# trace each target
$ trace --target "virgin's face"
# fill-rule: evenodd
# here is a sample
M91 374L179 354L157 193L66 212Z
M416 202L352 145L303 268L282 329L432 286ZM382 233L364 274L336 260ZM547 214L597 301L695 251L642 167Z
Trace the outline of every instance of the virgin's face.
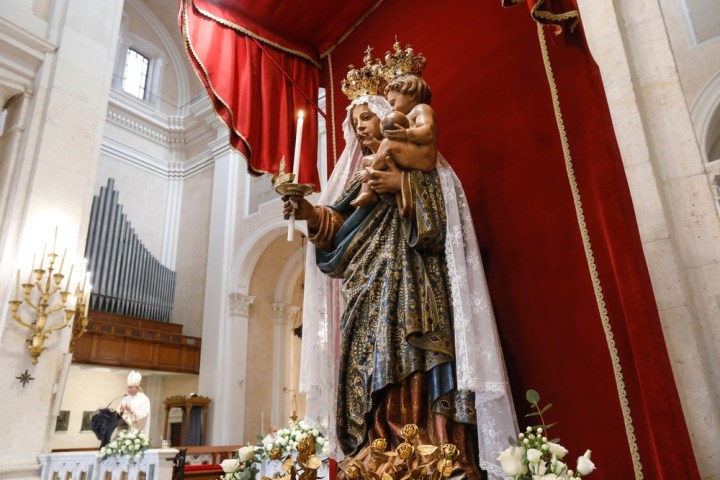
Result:
M380 128L380 119L372 112L367 104L361 104L354 107L351 114L352 124L358 137L362 143L373 138L380 140L383 138Z

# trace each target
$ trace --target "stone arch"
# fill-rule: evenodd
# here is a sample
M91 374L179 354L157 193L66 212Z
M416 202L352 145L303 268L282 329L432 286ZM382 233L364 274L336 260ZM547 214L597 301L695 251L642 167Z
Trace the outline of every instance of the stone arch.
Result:
M705 162L709 163L720 159L720 72L718 72L702 90L691 107L691 116L696 133L703 158Z
M235 292L247 295L251 278L256 265L262 254L271 242L287 233L287 222L279 217L273 217L265 221L247 238L241 243L234 256L230 274L231 288ZM288 279L280 283L286 286L294 284L301 270L301 266L298 261L298 268L294 269L286 267L282 272L294 276L294 281ZM307 235L305 222L298 222L295 230ZM279 293L281 286L279 283L275 297L278 302L283 301L283 295ZM295 255L287 265L294 263Z

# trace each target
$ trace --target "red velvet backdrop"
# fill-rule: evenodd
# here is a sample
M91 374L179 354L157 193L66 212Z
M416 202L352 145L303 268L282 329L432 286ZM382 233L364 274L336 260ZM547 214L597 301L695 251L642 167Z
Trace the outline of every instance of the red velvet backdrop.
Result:
M560 423L551 430L571 452L568 462L574 468L575 458L590 448L598 470L591 477L599 480L637 478L674 480L699 478L664 342L624 172L614 136L600 77L584 42L582 29L553 36L553 27L544 27L580 201L574 201L535 23L527 9L536 5L558 13L576 8L571 0L528 1L528 5L504 10L498 1L457 0L452 2L386 0L332 51L333 104L338 153L343 148L340 127L347 101L338 88L349 64L360 64L365 47L372 44L378 57L391 47L395 35L429 58L425 76L433 89L433 105L440 122L440 148L462 180L471 205L520 421L527 426L524 392L529 388L538 389L544 402L553 402L547 421ZM234 76L232 63L221 55L209 54L209 63L218 63L218 72ZM576 208L582 208L590 241L584 245ZM597 264L598 286L593 284L586 246ZM330 10L319 17L330 23L334 16ZM601 314L597 293L600 289L605 313ZM329 87L328 64L325 58L325 83Z

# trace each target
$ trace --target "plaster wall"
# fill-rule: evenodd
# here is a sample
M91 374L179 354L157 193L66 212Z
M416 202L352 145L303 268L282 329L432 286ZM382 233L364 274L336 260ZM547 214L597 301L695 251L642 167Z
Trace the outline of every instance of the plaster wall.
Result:
M183 191L182 206L179 235L176 288L172 322L184 325L184 335L195 336L202 336L203 311L209 236L210 220L211 196L213 179L213 168L208 168L196 174L185 179Z
M168 179L158 175L129 165L125 162L105 156L101 156L98 171L95 195L99 193L101 187L107 186L108 178L113 178L115 182L115 190L119 192L118 201L132 226L140 239L148 249L158 259L162 250L163 228L167 202Z

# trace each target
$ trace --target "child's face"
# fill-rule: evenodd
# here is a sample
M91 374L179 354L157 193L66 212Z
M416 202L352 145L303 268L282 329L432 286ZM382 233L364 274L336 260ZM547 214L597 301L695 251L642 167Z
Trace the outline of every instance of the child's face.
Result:
M400 112L404 114L408 114L411 109L419 103L412 97L406 94L401 93L398 91L393 90L393 91L388 92L386 97L391 107L395 110Z

